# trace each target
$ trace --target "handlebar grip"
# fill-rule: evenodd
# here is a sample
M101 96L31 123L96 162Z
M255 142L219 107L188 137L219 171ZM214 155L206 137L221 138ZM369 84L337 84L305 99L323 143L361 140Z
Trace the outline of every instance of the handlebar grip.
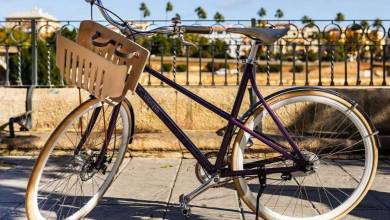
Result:
M211 34L213 31L212 27L208 26L181 26L181 27L184 31L186 33L203 34Z

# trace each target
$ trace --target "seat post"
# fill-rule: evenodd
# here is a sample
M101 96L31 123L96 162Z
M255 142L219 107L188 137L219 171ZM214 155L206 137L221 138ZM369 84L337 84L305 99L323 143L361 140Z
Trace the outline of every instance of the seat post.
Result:
M260 42L256 40L252 40L251 46L250 53L246 61L247 64L255 64L256 59L256 55L259 48Z

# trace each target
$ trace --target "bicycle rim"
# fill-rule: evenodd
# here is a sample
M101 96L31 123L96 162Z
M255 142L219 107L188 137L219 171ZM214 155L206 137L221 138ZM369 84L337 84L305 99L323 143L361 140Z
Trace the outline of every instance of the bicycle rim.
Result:
M114 179L125 155L130 131L129 123L132 119L126 105L122 105L120 109L116 125L113 136L109 144L107 156L113 159L107 164L107 168L105 172L96 172L89 168L92 162L97 156L103 143L109 120L111 115L112 107L106 103L103 104L96 100L88 100L82 104L66 117L50 136L38 158L29 181L26 198L26 206L27 216L31 219L79 219L85 216L95 207ZM93 111L100 106L102 110L91 133L91 134L83 146L80 154L76 157L73 152L86 128Z
M372 182L376 170L377 158L376 139L371 128L365 118L354 106L337 96L323 91L292 91L267 100L270 105L299 146L305 156L319 159L318 168L314 174L300 176L296 175L291 181L282 181L280 174L267 175L268 185L260 201L260 214L267 219L334 219L342 217L352 210L363 198ZM256 154L256 146L248 146L248 142L251 138L248 134L241 131L235 140L232 158L232 169L237 170L243 169L243 163L260 157L268 158L261 153ZM286 146L286 141L281 139L279 134L270 122L269 115L260 108L247 120L247 126L252 129L260 130ZM258 188L253 186L259 183L249 182L243 178L237 178L235 182L236 188L244 201L254 212L256 208L256 195ZM276 167L292 165L291 160L268 165L268 167ZM265 145L257 147L259 152L264 152ZM318 114L319 109L318 105L322 105L322 114ZM332 116L325 119L319 120L319 117ZM274 154L267 157L280 156ZM313 115L314 110L318 116ZM317 103L317 105L307 105Z

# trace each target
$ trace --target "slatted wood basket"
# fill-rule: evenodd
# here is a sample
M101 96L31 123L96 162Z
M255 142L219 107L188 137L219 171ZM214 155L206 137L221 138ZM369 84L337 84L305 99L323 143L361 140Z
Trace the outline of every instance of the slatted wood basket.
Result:
M72 41L61 35L61 32L57 33L57 51L56 56L57 64L62 76L68 84L72 84L89 92L95 97L100 100L109 99L113 101L120 101L126 94L128 90L134 92L141 76L148 58L150 54L148 50L118 33L92 21L83 21L80 25L77 42Z

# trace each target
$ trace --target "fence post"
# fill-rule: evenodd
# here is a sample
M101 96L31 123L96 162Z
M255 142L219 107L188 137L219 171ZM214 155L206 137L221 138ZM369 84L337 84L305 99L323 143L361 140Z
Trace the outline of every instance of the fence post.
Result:
M280 70L279 74L280 74L279 78L280 82L279 81L279 86L283 86L283 46L280 42L279 47L279 52L280 56L279 60L280 58L279 62Z
M159 44L160 53L161 51L160 64L161 66L160 71L163 76L164 74L164 46L162 43L160 46ZM161 81L160 84L162 86L165 84Z
M374 52L375 48L374 45L369 45L370 55L370 79L369 86L373 86L374 84L373 80L375 79L373 79L374 71Z
M318 86L322 86L322 45L319 43L321 43L319 40L318 49L318 70L319 68L318 73L319 74L318 77L319 77L318 82Z
M297 44L294 42L292 45L292 50L293 48L292 54L293 52L293 58L292 63L293 61L293 68L292 66L293 73L292 86L296 86L296 50Z
M257 102L257 98L256 94L252 88L253 85L251 85L250 92L250 103L251 107L255 105ZM257 62L254 63L253 75L255 80L256 80L256 68ZM256 27L256 20L257 19L253 18L251 20L251 27Z
M309 63L308 65L309 61L309 55L308 57L309 49L309 45L305 45L305 86L309 86Z
M186 84L188 87L189 83L189 45L184 46L186 47L186 68L187 66L186 71Z
M382 75L383 77L382 86L386 86L387 85L386 78L387 74L386 73L386 64L387 50L386 52L387 48L387 45L383 45L382 61L383 75Z
M215 44L214 39L211 44L212 55L210 56L212 56L211 67L212 80L211 85L214 86L215 86Z
M21 52L22 48L21 47L23 46L19 45L17 47L17 58L18 56L17 71L18 69L17 74L18 74L16 84L19 86L23 85L22 78L22 56Z
M9 45L7 45L5 46L5 50L6 54L5 52L6 68L5 82L5 86L9 86L10 84L9 78L10 72L10 65L9 50Z
M267 45L266 48L266 76L267 74L266 79L266 85L269 86L270 86L270 60L271 62L270 57L270 49L271 45Z
M199 56L199 80L198 85L201 86L202 84L202 45L200 42L198 46Z
M31 28L32 46L32 68L32 82L31 80L32 86L36 86L38 84L37 71L37 61L38 57L37 52L37 32L36 21L37 20L33 19L31 21Z
M152 53L153 49L153 43L151 40L150 43L149 47L150 53ZM152 74L148 73L148 84L150 87L151 83L151 75ZM148 64L151 68L151 55L148 57Z
M357 65L357 76L356 85L361 85L360 72L360 59L361 53L360 55L361 49L361 47L358 43L357 48L357 61L356 59Z

